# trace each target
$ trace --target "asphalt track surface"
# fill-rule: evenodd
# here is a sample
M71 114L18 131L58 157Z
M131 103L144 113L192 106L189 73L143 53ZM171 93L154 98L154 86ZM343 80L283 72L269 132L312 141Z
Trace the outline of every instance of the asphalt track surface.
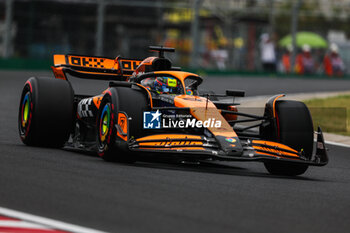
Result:
M22 144L17 134L17 114L20 92L27 77L34 75L43 75L33 72L0 72L0 195L0 206L54 219L110 232L262 232L278 233L285 232L350 232L350 148L329 146L330 163L325 167L311 167L305 175L295 178L268 175L261 163L225 163L197 165L186 165L170 163L141 162L131 165L105 162L95 156L55 149L27 147ZM285 80L254 78L217 78L208 80L207 87L221 85L227 88L247 89L249 95L276 94L281 88L287 93L302 92L348 90L350 82L342 80L331 82L323 81ZM88 83L85 90L91 90L101 87Z

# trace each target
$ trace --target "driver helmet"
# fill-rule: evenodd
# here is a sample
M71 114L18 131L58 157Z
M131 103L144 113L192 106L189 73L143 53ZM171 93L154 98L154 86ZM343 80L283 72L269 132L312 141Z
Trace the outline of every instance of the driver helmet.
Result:
M154 89L158 94L162 94L166 93L171 94L176 94L178 91L178 82L175 78L167 77L157 77L154 82Z

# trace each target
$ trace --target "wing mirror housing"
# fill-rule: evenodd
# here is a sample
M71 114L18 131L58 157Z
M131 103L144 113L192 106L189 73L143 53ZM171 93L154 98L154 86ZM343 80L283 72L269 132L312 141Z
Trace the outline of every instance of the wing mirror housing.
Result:
M226 90L226 94L227 96L238 97L244 97L245 95L245 91L241 90Z

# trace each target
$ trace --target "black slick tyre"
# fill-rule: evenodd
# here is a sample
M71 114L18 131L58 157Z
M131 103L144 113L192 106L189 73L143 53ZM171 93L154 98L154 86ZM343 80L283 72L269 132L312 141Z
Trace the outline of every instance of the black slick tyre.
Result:
M56 147L62 147L68 139L74 116L74 109L73 105L74 99L74 92L69 82L63 80L50 78L41 78L31 77L25 84L21 96L19 108L18 121L19 135L24 144L31 146Z
M118 113L121 112L125 113L129 119L128 122L129 125L128 130L129 130L128 134L130 138L137 138L142 136L143 120L143 111L149 110L147 99L143 91L138 88L124 87L114 87L109 89L109 90L102 99L97 120L98 153L100 157L107 161L112 161L128 163L135 162L135 157L125 146L121 148L121 145L126 145L127 142L123 139L117 136L117 130L116 126L118 119ZM118 141L122 143L117 143Z
M313 126L312 119L310 113L308 109L304 103L297 101L284 100L276 102L276 109L277 117L276 115L277 129L277 141L289 146L294 149L298 151L302 151L305 157L309 159L311 158L313 150ZM269 173L276 175L281 175L294 176L304 174L308 168L308 165L303 165L278 162L265 162L264 164Z

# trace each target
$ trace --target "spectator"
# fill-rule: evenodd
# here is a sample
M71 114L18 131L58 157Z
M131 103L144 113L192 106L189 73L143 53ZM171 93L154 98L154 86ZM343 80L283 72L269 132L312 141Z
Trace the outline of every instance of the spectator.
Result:
M275 46L274 42L270 37L268 34L265 33L261 35L261 41L260 46L261 56L261 60L263 68L264 71L267 72L271 73L276 71L276 57Z
M304 44L302 48L302 53L297 55L296 60L296 68L295 66L296 73L301 74L313 74L315 71L315 63L313 58L311 54L311 48L308 44Z
M337 45L333 43L330 47L330 52L325 55L323 62L325 73L329 76L343 76L345 68L344 64L339 54L338 50L339 50Z
M292 45L288 45L286 48L285 52L282 56L282 62L281 60L282 68L282 72L286 73L290 73L292 71L291 66L291 54L293 50L293 46Z
M213 50L212 49L211 54L212 58L214 59L219 70L225 70L226 68L226 64L228 57L228 52L224 48L221 48Z

